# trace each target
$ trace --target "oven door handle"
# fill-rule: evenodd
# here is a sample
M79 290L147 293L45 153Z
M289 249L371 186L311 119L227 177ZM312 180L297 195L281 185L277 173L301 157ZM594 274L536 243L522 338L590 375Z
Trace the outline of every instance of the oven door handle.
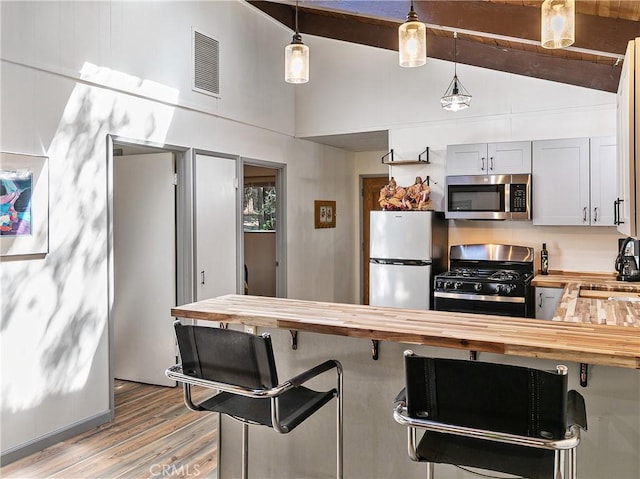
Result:
M480 301L491 302L514 303L525 303L525 297L496 296L492 295L466 294L467 293L452 293L437 291L433 293L435 297L453 299L471 300Z

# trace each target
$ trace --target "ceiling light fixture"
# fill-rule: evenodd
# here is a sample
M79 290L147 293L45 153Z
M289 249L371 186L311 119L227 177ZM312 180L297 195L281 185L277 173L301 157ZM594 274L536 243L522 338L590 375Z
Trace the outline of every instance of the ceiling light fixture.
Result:
M411 5L409 13L407 15L407 20L400 26L398 31L399 41L399 64L403 67L417 67L426 64L426 26L418 20L417 14L414 10L413 0L411 0Z
M302 42L302 38L299 32L298 25L298 0L296 0L295 17L295 31L291 43L285 47L285 82L297 84L309 82L309 48Z
M567 47L571 45L575 42L575 0L545 0L542 5L541 10L541 47L549 49L557 49Z
M454 32L454 76L443 96L440 101L442 106L445 110L453 111L455 112L469 107L472 97L463 86L457 76L457 32Z

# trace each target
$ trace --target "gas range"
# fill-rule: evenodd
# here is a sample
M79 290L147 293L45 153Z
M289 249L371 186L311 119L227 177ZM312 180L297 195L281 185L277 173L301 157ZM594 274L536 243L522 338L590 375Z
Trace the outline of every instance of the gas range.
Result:
M464 267L453 269L437 276L435 282L435 291L445 291L476 294L488 294L515 297L524 295L524 290L528 285L533 277L533 273L528 273L515 270L503 269L483 269Z
M534 313L533 300L533 289L530 284L534 275L533 262L534 253L532 248L518 246L489 244L485 245L475 244L452 246L450 250L450 270L434 277L434 306L436 310L533 317Z

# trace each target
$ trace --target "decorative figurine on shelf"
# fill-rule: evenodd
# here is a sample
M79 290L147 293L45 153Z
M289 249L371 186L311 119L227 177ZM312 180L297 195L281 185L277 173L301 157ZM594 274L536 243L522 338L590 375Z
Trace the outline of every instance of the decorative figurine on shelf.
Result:
M419 176L415 178L415 183L411 186L407 188L407 192L405 202L408 206L408 209L427 210L431 210L430 187L423 182L422 178Z
M397 186L395 179L393 177L388 181L390 182L381 189L378 201L383 210L398 210L407 209L405 198L406 194L406 189L402 187Z

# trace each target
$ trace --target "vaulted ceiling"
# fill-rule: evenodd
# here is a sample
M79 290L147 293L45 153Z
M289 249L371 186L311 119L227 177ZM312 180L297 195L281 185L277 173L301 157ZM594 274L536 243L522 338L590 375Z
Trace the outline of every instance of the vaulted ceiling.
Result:
M570 47L559 50L548 50L540 47L540 7L543 0L480 0L470 1L414 0L414 7L421 21L427 24L427 57L453 61L453 32L458 31L457 60L460 63L610 92L617 91L623 58L628 41L640 35L640 0L576 0L576 42ZM405 21L411 1L361 0L299 0L298 21L300 33L398 51L398 26ZM252 5L293 30L295 23L295 1L276 1L246 0Z

